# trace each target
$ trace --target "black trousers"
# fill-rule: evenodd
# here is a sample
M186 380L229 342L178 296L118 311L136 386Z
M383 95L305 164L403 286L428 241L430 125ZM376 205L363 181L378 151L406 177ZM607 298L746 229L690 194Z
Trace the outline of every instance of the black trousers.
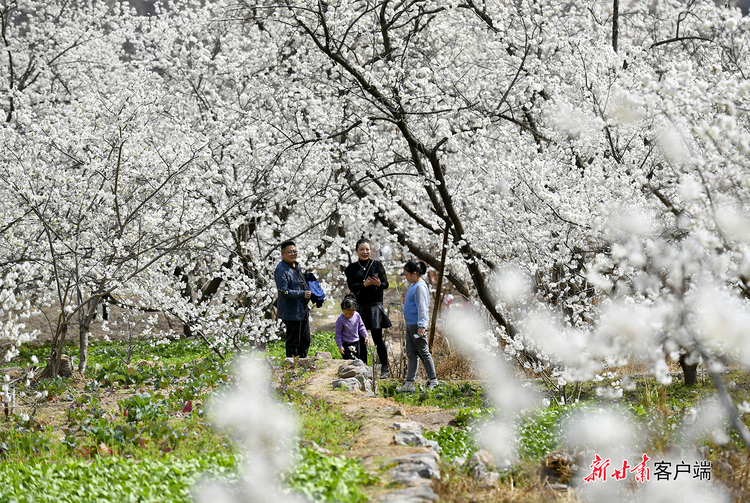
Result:
M286 320L282 320L286 328L285 341L286 357L307 357L309 348L311 343L311 338L309 320L307 315L305 319L298 321Z
M355 358L362 360L367 366L367 346L364 339L360 338L356 343L344 343L344 348L343 359L348 360L352 360ZM355 351L353 352L348 348L354 347Z
M386 346L384 341L383 334L383 329L381 328L379 329L371 329L372 340L375 345L377 351L378 357L383 369L389 369L388 354Z

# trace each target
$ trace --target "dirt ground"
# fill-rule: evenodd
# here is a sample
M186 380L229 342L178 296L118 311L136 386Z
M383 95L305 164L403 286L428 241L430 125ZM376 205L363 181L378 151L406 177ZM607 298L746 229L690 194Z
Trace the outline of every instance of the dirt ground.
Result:
M116 306L109 306L108 330L103 330L102 307L98 309L96 315L89 328L90 340L111 339L127 339L131 337L140 337L149 324L145 321L148 316L156 316L156 323L151 330L151 334L158 336L179 336L183 330L183 325L179 320L162 312L154 313L149 313L131 320L126 319L122 309ZM23 321L26 326L24 332L39 331L34 344L41 344L52 339L56 329L59 312L58 304L53 305L39 310L29 318ZM77 315L68 327L67 340L78 342L80 325Z
M341 360L334 360L327 366L323 366L303 385L306 392L339 408L346 419L359 424L361 428L355 436L351 449L344 454L349 458L361 460L366 470L382 478L384 465L388 460L409 454L432 452L428 448L396 445L394 441L395 429L393 424L413 421L422 423L427 431L437 431L442 427L451 425L458 410L400 404L392 398L371 397L359 391L334 390L331 385L341 364ZM496 487L485 486L468 476L458 467L442 473L442 480L434 479L431 486L439 496L439 500L448 503L484 503L500 501L511 503L544 503L548 502L571 503L577 501L573 491L558 492L542 481L535 483L528 489L515 489L513 479ZM388 500L387 494L392 491L398 491L401 487L387 484L362 488L373 501Z

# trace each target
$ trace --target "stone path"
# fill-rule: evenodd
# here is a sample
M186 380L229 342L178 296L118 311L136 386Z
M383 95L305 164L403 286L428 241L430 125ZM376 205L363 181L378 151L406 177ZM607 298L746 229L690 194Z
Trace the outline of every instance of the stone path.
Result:
M425 428L436 431L453 419L453 413L434 407L416 407L399 404L395 400L376 397L362 382L369 383L365 373L359 374L340 360L334 360L327 364L322 363L304 387L307 392L339 407L346 418L361 424L360 430L355 437L351 450L344 454L348 457L361 459L365 469L387 479L378 487L364 488L373 501L384 503L423 503L440 501L431 483L440 476L438 465L439 454L435 452L437 444L424 438ZM412 419L416 417L425 417L430 419L426 424ZM332 384L335 380L346 389L334 389Z

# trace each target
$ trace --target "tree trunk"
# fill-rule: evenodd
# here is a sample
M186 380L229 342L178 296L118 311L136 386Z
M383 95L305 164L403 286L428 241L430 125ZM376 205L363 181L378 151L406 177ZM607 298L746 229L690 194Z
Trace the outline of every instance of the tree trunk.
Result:
M445 262L448 244L448 240L450 228L450 222L447 222L444 232L444 237L442 247L440 266L435 295L435 301L429 334L428 345L429 349L432 350L437 318L441 301L442 283L444 275Z
M688 364L687 361L688 355L682 354L679 361L683 371L684 381L685 386L691 386L697 384L697 363L692 364Z
M85 374L87 363L88 337L90 326L99 304L100 300L99 296L92 297L92 299L83 319L81 321L79 332L79 342L80 340L78 370L81 375Z
M614 52L618 51L619 22L619 0L613 0L613 19L612 40L612 44Z
M177 266L174 271L174 275L179 278L182 285L180 292L181 297L192 304L193 300L189 284L189 278L183 267ZM182 337L186 339L192 337L192 331L189 324L186 320L181 320L183 323L183 333Z
M40 375L40 378L46 378L51 379L57 377L61 366L61 362L63 354L64 345L67 333L67 320L61 315L56 332L51 343L51 350L49 359L47 365Z

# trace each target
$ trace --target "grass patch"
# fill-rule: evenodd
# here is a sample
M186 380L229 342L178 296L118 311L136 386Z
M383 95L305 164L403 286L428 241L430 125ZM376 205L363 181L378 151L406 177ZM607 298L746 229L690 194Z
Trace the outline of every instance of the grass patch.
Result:
M552 409L541 409L519 420L517 424L517 439L519 455L522 459L542 459L560 446L560 420L565 412L558 408Z
M104 365L110 365L114 362L129 365L134 365L141 361L158 362L165 364L177 364L186 363L215 354L202 340L181 340L169 341L165 339L143 339L135 342L121 341L91 341L89 346L87 367L91 368L97 364ZM8 366L28 366L33 355L38 359L40 368L45 366L50 354L50 348L48 344L37 344L22 345L19 349L19 354L10 361ZM65 342L64 353L70 356L75 367L78 361L79 347L71 340Z
M335 341L335 334L331 332L319 333L311 334L311 345L308 352L309 356L314 356L317 351L330 352L334 359L342 359ZM283 359L286 357L285 342L281 340L275 340L267 344L265 352L268 356Z
M126 363L136 362L140 360L153 361L159 361L165 364L177 364L186 363L215 354L202 340L188 340L182 339L171 341L164 339L145 339L135 343L124 341L98 342L89 349L88 356L89 360L88 366L98 363L105 365L113 361L118 361Z
M432 406L449 409L462 408L477 408L482 409L491 407L484 390L480 384L474 383L463 383L459 384L449 383L443 383L438 387L428 392L424 391L424 387L418 386L416 393L400 393L396 390L400 385L392 381L382 381L379 394L384 397L390 397L402 404L418 406Z
M299 406L298 412L302 433L302 440L315 442L319 445L334 452L339 453L351 448L354 436L361 429L359 424L345 419L342 414L323 401L318 403Z
M351 447L354 435L359 431L360 425L355 422L347 420L335 407L323 400L318 399L304 392L300 391L296 385L300 378L300 371L288 371L281 378L281 384L277 390L281 399L293 408L300 424L303 442L314 442L318 445L337 453L347 450Z

